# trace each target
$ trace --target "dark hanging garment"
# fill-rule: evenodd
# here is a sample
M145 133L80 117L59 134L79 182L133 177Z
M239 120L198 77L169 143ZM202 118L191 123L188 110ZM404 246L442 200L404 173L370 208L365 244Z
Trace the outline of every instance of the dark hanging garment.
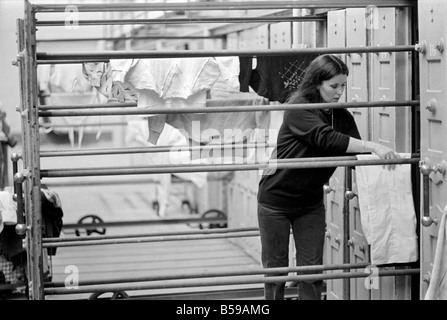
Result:
M253 70L252 69L252 57L239 57L240 65L239 77L240 89L241 92L247 92L251 91L249 89Z
M41 205L42 211L43 231L42 236L46 238L55 238L59 237L62 230L63 222L63 212L59 198L55 192L44 188L41 191ZM48 255L55 256L57 248L47 248Z
M3 245L3 254L7 260L11 261L21 255L26 255L26 251L23 247L23 240L22 236L18 235L15 230L15 225L5 225L3 230L0 234L0 241Z
M316 58L319 54L298 54L291 56L261 56L257 57L257 66L252 71L252 58L240 57L241 64L240 73L241 91L248 91L248 85L259 95L264 97L272 101L283 103L287 100L288 96L297 89L305 70L312 60Z

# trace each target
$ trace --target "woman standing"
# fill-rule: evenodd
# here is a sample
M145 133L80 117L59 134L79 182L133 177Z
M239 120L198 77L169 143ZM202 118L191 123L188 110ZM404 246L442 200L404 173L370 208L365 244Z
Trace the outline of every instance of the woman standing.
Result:
M258 197L258 214L262 251L263 268L288 267L290 229L292 228L296 249L296 261L298 266L322 264L325 228L325 213L323 187L337 168L319 168L315 169L279 169L265 172L259 184ZM361 139L353 117L347 109L300 109L285 112L278 136L277 143L273 156L280 159L341 156L351 153L373 152L382 159L394 159L400 157L395 151L383 145ZM336 103L344 92L349 72L344 62L334 55L321 55L313 60L306 70L298 90L290 96L286 103L295 104L322 103ZM322 280L310 282L298 282L298 299L305 300L321 299ZM284 299L285 283L265 283L265 299Z

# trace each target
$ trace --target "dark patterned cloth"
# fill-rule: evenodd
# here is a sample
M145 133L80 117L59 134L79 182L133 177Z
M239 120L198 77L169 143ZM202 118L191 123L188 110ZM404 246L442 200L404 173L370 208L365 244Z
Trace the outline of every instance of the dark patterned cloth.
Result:
M259 95L269 99L271 101L275 101L283 103L287 100L288 96L298 88L305 70L312 60L319 56L316 54L298 54L291 56L263 56L257 57L257 63L255 68L253 69L252 57L240 57L240 90L243 92L248 92L250 87Z

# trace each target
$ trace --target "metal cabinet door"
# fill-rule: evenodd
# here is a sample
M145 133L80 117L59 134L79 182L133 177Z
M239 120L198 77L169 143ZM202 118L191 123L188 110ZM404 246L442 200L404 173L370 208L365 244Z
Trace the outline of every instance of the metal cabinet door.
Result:
M358 264L359 263L370 263L369 252L369 246L363 232L361 221L361 217L357 195L355 197L349 200L349 238L348 245L350 249L350 263ZM365 285L365 278L354 278L350 280L350 300L367 300L371 299L371 291ZM352 180L351 191L356 195L358 194L355 171L351 169L348 170L352 170Z
M335 10L327 12L327 47L346 47L346 10ZM347 64L347 59L345 54L338 54L337 56L341 58ZM339 101L342 102L346 102L346 89Z
M253 29L247 29L239 32L239 49L244 50L252 49L255 48L257 41L256 33L257 33L255 28L251 28Z
M410 100L411 92L411 79L410 75L411 53L406 52L398 53L383 52L371 54L371 80L372 88L371 93L372 101L383 101ZM411 108L403 108L391 107L372 108L372 116L373 120L372 131L372 140L378 142L401 152L410 152ZM375 8L372 15L377 22L374 22L374 26L371 30L372 39L371 46L383 46L406 45L409 43L409 30L408 13L406 9L384 8Z
M370 60L368 54L351 53L347 55L347 62L350 73L348 78L347 95L347 102L363 102L370 101L370 96L369 92L370 88L369 67ZM350 246L350 263L368 262L369 258L367 242L364 236L360 220L360 211L356 197L349 202L350 222L349 226ZM358 9L346 9L346 41L348 47L364 47L369 45L368 34L370 30L366 28L365 19L365 8ZM349 109L354 117L362 139L370 139L370 111L366 108L353 108ZM350 300L362 300L370 298L370 294L367 290L364 284L364 280L356 279L352 279L350 283ZM356 191L355 174L353 174L352 186L355 193Z
M238 34L236 33L231 33L226 36L226 49L229 50L235 50L239 49L239 41Z
M344 228L343 219L344 193L344 182L345 168L341 167L336 169L329 181L326 198L326 240L325 244L326 256L326 265L336 265L343 264L344 250L343 236L346 231ZM346 282L342 279L338 279L336 280L327 280L327 291L326 296L327 300L339 300L344 299L344 291L346 287ZM337 270L333 272L340 272Z
M259 26L256 29L256 49L263 50L268 49L269 47L269 26L270 25L267 24Z
M343 217L343 212L344 200L343 196L345 185L344 187L345 167L339 167L334 173L329 182L330 190L326 197L326 231L325 254L325 264L330 265L342 264L344 255L343 234L348 231L344 230ZM328 47L345 47L346 43L345 24L346 10L328 11L328 33L327 35ZM339 300L344 299L344 295L346 288L346 281L340 279L336 280L327 280L327 293L326 298L329 300ZM341 99L341 101L346 101L346 93ZM342 56L343 60L347 58Z
M429 174L429 209L429 214L432 219L440 221L446 204L447 192L446 184L445 165L447 154L447 114L445 109L446 103L446 79L447 69L444 44L446 37L447 19L447 1L443 0L418 0L419 41L422 46L420 57L420 92L421 110L420 114L421 128L421 160L432 168L438 169ZM423 223L421 227L421 283L420 287L421 299L425 297L431 275L437 242L438 230L436 223ZM421 200L421 216L424 211L424 204ZM423 197L425 187L421 187L421 193Z
M270 49L290 49L292 45L292 28L290 22L281 22L277 23L270 24Z
M347 55L347 63L349 70L347 93L347 102L365 102L369 101L368 78L368 71L369 55L364 53L351 53ZM350 9L346 9L346 47L364 47L368 45L367 38L367 30L365 24L365 9ZM369 128L369 112L367 108L350 108L358 126L362 139L369 139L370 135Z
M393 53L384 52L371 54L371 85L372 101L410 100L411 85L410 80L410 53ZM411 108L382 107L372 109L372 140L402 152L410 152ZM371 30L372 39L371 46L388 46L408 44L409 40L409 31L408 14L406 9L384 8L375 8L371 14L373 22ZM405 280L405 276L400 277L389 277L379 278L379 290L372 289L372 299L385 300L395 299L399 297L406 297L405 292L409 290L405 285L396 286L397 282L410 284L409 279Z

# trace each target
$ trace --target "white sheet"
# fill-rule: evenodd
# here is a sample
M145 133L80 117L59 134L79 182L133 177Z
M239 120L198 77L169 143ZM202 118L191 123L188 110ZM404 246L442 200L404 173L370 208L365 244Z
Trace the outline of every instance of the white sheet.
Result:
M416 232L416 218L412 194L410 164L396 165L395 170L389 170L380 165L366 166L356 166L356 173L362 229L367 240L371 247L371 263L375 265L412 262L418 260L418 244ZM358 160L380 159L375 155L357 155ZM401 158L409 158L410 154L401 154Z

